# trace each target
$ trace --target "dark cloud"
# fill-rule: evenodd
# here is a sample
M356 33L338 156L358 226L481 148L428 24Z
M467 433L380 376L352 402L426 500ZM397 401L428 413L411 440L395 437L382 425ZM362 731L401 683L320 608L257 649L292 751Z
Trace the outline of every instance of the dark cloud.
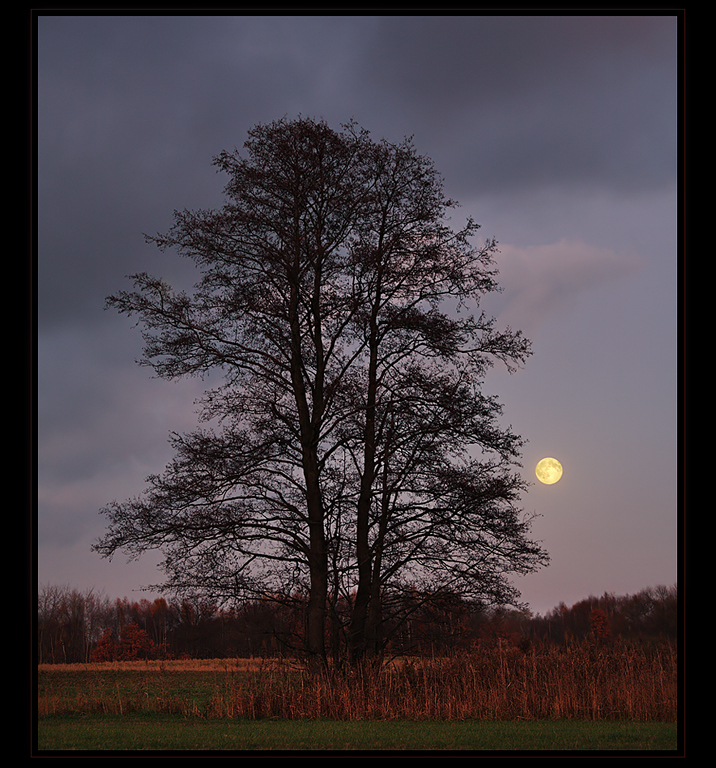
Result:
M674 181L676 121L664 121L664 115L676 115L676 21L669 17L479 17L412 19L409 25L394 17L381 25L364 60L362 73L382 98L394 97L402 120L421 126L420 141L430 143L451 184L463 194L495 192L518 185L598 183L607 187L636 189Z
M209 163L220 150L240 146L253 123L301 113L324 117L335 125L352 117L377 135L395 139L413 133L418 147L434 158L453 195L471 196L539 185L599 184L637 189L674 179L674 122L662 118L674 114L674 20L670 18L452 17L292 17L52 16L40 18L38 68L40 320L65 322L78 313L93 315L124 274L150 258L140 235L169 226L171 209L217 205L224 180L216 177Z

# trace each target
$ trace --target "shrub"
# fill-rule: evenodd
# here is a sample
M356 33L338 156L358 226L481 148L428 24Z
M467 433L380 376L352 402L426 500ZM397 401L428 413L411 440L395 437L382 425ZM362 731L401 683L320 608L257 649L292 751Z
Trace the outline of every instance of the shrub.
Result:
M92 662L115 661L130 661L155 658L159 655L164 646L157 646L149 637L146 631L142 629L135 623L124 625L121 631L119 644L114 638L109 630L105 630L91 656Z

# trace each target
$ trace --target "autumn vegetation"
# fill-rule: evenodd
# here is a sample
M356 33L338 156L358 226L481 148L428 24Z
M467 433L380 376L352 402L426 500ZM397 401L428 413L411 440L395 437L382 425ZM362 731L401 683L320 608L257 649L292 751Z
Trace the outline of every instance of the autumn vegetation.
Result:
M416 617L395 637L392 652L379 663L328 667L317 675L288 644L291 617L271 605L252 604L239 611L223 611L208 605L142 600L111 600L69 589L45 587L41 592L38 620L39 715L150 712L202 717L364 720L557 719L675 721L677 716L676 589L657 586L633 595L590 597L570 607L562 604L543 616L518 611L482 610L458 602Z
M224 609L203 601L184 601L111 599L92 590L83 592L67 587L43 586L38 597L37 636L37 659L39 664L59 664L157 659L302 658L303 615L298 605L275 600L251 601L240 608ZM500 647L527 649L539 643L562 648L591 641L602 646L619 642L652 646L677 642L677 588L660 586L622 597L609 594L588 597L569 607L562 603L543 616L524 610L485 608L454 597L443 596L429 604L415 596L415 610L400 626L394 626L385 656L435 657ZM335 666L340 666L342 637L328 637L328 644L335 647Z

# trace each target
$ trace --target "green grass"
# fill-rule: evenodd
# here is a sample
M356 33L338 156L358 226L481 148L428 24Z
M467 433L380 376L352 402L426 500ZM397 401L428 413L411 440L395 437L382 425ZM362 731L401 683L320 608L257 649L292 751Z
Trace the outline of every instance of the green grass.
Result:
M238 720L193 718L184 716L138 713L129 715L82 715L41 717L37 724L37 745L40 752L81 751L152 751L217 751L232 750L255 751L330 751L351 750L364 751L457 750L480 751L671 751L677 749L677 723L608 721L547 720L514 722L461 721L448 722L426 721Z

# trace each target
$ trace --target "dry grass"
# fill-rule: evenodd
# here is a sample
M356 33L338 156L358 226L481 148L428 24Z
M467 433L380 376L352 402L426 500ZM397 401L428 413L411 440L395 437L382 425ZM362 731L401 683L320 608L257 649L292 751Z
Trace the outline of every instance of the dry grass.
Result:
M42 673L63 672L90 672L129 671L134 672L138 670L168 672L186 672L247 671L276 668L285 666L288 662L269 659L232 658L234 659L182 659L98 662L66 664L38 664L38 671Z
M310 674L295 664L254 660L225 660L178 662L131 662L42 669L38 711L42 715L71 711L97 711L123 713L129 711L177 712L205 717L358 720L526 720L549 719L675 721L677 713L676 653L669 645L654 649L623 647L598 648L586 646L561 649L551 646L523 652L516 649L496 649L448 659L408 660L385 666Z

